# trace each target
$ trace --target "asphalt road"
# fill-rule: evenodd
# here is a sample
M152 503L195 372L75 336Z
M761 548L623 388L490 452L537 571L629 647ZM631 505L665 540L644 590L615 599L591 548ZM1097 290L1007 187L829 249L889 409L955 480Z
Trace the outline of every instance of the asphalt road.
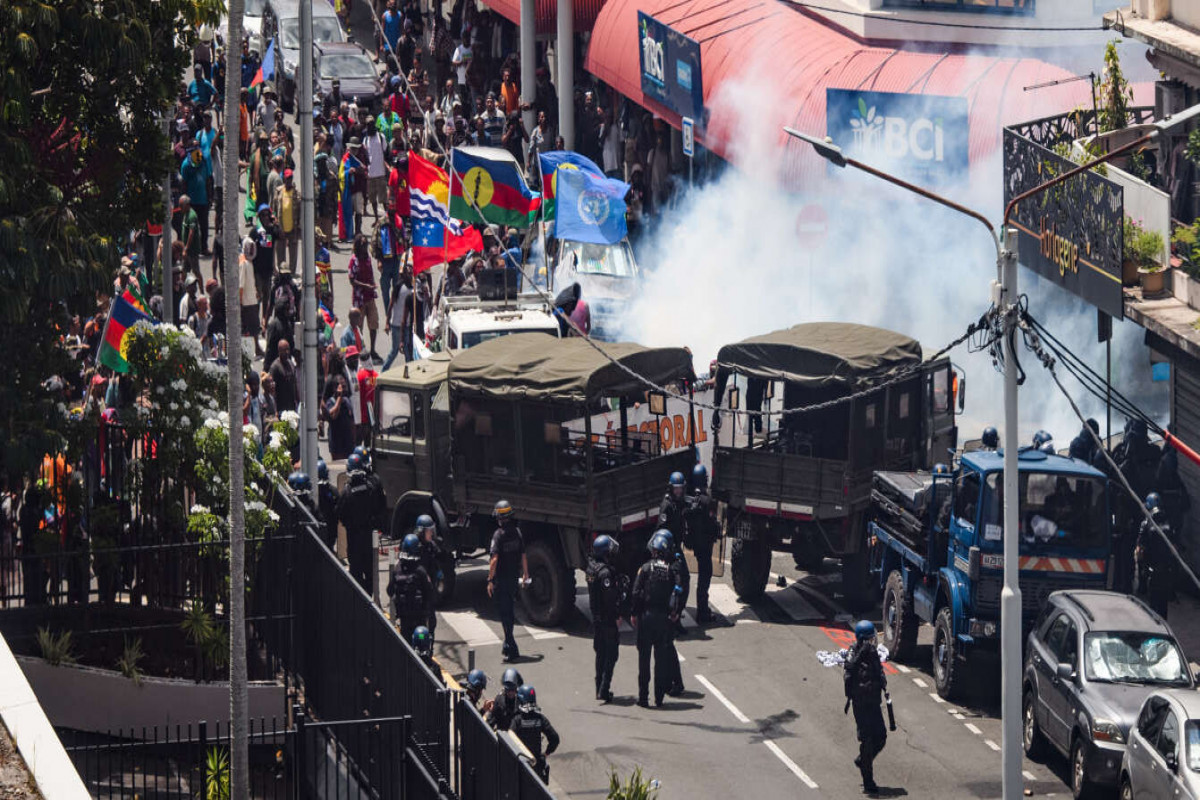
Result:
M637 767L662 783L661 798L734 797L747 792L759 797L861 797L859 773L852 763L857 747L852 717L844 716L841 669L822 667L815 652L840 649L851 636L837 599L839 580L835 564L819 575L797 571L786 556L776 556L773 569L788 581L785 589L772 584L764 598L748 606L737 600L727 578L714 579L712 601L721 623L697 630L688 616L689 635L677 642L687 693L656 710L635 706L637 659L633 630L624 629L611 705L594 700L592 636L582 575L575 612L562 631L517 626L522 661L517 666L526 681L536 686L541 705L564 739L560 750L549 759L555 784L571 798L604 797L612 770L624 777ZM965 704L956 705L937 698L930 675L930 635L926 629L912 663L887 667L898 725L875 764L882 796L932 798L1000 798L1000 722L998 718L998 670L982 670ZM447 671L460 677L467 671L471 651L496 690L505 665L500 660L501 631L497 615L486 596L484 563L465 561L452 605L439 613L437 657ZM1067 796L1065 761L1055 758L1047 764L1025 763L1026 788L1034 797Z

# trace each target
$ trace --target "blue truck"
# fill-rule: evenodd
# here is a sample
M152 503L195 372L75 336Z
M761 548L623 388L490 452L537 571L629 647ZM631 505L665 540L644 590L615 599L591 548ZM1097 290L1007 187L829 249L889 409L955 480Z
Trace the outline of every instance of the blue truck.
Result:
M898 662L913 657L920 622L933 626L932 673L940 696L953 697L961 689L965 663L977 655L999 652L1000 595L1003 582L1003 455L997 451L981 450L964 453L954 469L939 464L930 472L874 472L867 532L870 571L883 587L881 641ZM1023 627L1027 630L1050 593L1059 589L1106 588L1112 538L1106 476L1081 461L1028 448L1018 454L1020 496L1019 537Z

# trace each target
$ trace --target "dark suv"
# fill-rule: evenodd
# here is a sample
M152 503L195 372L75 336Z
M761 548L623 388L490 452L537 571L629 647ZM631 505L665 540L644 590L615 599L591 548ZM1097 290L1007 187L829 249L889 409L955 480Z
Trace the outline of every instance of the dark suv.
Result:
M1070 759L1073 796L1082 798L1095 784L1116 785L1129 732L1147 696L1157 689L1168 687L1195 688L1194 680L1183 652L1165 621L1137 597L1105 591L1070 590L1051 593L1028 640L1023 683L1023 737L1026 756L1037 758L1048 742Z

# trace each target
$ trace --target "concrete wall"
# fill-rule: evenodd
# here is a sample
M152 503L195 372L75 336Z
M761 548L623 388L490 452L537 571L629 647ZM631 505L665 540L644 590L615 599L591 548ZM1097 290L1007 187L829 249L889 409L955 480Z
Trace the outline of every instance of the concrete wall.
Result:
M196 683L192 681L146 677L140 687L118 672L78 666L51 666L39 658L18 656L17 660L53 726L103 733L111 730L206 722L228 721L230 714L229 688L227 683ZM249 713L251 717L282 718L285 710L284 688L275 683L251 683L249 689Z
M1153 4L1169 5L1169 14L1176 22L1200 30L1200 5L1194 0L1170 0L1169 4L1166 0L1148 0Z
M1165 265L1167 261L1171 233L1170 222L1170 198L1168 194L1147 184L1130 174L1108 165L1106 176L1124 188L1124 214L1134 220L1139 221L1146 230L1158 231L1163 238L1164 249L1160 259Z

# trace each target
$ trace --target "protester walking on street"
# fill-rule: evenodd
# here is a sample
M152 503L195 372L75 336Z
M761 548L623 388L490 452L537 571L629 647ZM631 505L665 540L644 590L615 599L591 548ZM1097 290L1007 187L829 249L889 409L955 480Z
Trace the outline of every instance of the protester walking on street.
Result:
M349 261L348 275L352 290L352 300L354 307L359 309L366 321L369 332L370 344L369 357L377 363L382 363L382 359L376 350L379 322L376 283L366 235L359 234L354 238L353 253Z
M301 208L299 192L294 185L294 174L292 169L285 169L282 181L275 189L271 202L272 214L279 226L279 243L276 248L276 266L281 266L286 261L292 272L299 272L301 268L298 262L298 251L300 228L300 216Z

